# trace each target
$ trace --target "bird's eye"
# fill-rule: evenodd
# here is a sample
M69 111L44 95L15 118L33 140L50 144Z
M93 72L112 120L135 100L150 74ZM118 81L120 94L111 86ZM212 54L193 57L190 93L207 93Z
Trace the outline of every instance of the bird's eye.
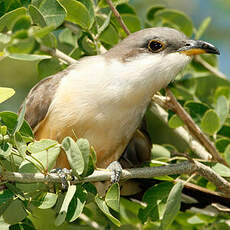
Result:
M150 40L152 41L149 41L148 46L149 51L153 52L157 52L161 51L164 47L164 44L162 42L154 40Z

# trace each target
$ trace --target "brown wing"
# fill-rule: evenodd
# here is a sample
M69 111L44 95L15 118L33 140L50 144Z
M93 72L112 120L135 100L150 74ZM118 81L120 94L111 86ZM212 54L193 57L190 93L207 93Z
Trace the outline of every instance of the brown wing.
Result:
M30 125L33 129L44 119L47 113L56 91L61 80L66 74L68 70L63 71L56 74L46 78L37 83L30 91L28 95L25 100L26 102L26 109L25 118ZM18 110L20 111L22 107Z

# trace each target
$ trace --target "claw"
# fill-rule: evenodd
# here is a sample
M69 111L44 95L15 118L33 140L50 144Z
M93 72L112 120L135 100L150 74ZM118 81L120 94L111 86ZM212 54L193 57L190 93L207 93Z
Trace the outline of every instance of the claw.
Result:
M65 168L61 169L63 168L56 168L54 169L53 169L49 172L54 173L58 173L56 174L60 177L61 181L62 188L63 190L67 190L68 188L68 181L72 180L74 179L72 175L71 176L72 171Z
M121 175L122 171L122 167L120 163L118 161L114 161L106 168L112 171L111 180L112 184L113 183L119 182Z

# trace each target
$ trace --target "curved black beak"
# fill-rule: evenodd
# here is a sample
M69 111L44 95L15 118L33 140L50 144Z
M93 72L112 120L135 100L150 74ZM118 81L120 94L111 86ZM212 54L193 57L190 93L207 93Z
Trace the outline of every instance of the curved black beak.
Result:
M218 49L216 47L209 43L204 41L198 40L187 40L184 46L177 50L178 52L183 53L189 56L200 54L206 53L215 54L219 55L220 53Z

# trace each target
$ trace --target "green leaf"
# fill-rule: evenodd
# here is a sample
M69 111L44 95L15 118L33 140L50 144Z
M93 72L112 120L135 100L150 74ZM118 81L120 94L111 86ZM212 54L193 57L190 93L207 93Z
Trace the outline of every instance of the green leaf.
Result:
M108 5L106 1L107 0L100 0L98 4L99 7L102 8L108 7ZM126 3L130 0L112 0L112 1L114 4L116 6L120 4Z
M50 149L58 145L58 142L54 140L48 139L41 139L43 140L33 142L28 145L28 151L32 154L39 153Z
M12 191L8 190L4 190L0 191L0 213L1 217L2 215L10 204L14 196L14 193Z
M168 124L170 128L176 128L184 125L184 123L179 117L177 114L175 114L169 119Z
M27 215L22 201L18 199L12 201L3 214L3 218L6 223L11 224L15 224L23 220Z
M0 33L0 43L6 44L10 42L11 38L9 35L2 33ZM1 56L5 53L2 54L2 52L0 52L0 56Z
M160 17L164 22L168 22L171 24L175 24L181 31L185 33L185 35L189 36L190 37L192 35L193 31L193 25L191 20L187 15L180 11L169 9L164 9L157 12L156 11L155 17Z
M22 106L22 108L17 119L17 121L13 134L14 136L17 131L18 133L24 121L24 118L26 110L26 103L24 102Z
M167 200L166 207L161 224L160 229L164 230L168 229L171 224L175 218L180 209L181 201L181 195L183 187L183 186L182 182L179 182L175 184L170 192Z
M28 10L31 17L33 21L33 23L38 25L42 27L43 27L47 26L46 22L42 14L38 8L33 5L29 5L29 6Z
M5 101L11 97L15 94L15 90L11 88L4 87L0 87L0 103L4 102Z
M131 14L136 15L136 13L135 9L132 5L125 3L121 4L120 4L116 7L118 12L121 14Z
M215 110L220 120L221 125L224 124L225 121L228 116L229 112L229 103L225 96L221 96L219 97L218 97Z
M26 15L26 8L22 7L20 8L18 8L7 13L3 15L0 19L0 32L4 30L6 27L9 31L10 30L13 23L15 19L19 17L19 16Z
M171 155L169 151L167 149L160 145L154 144L152 146L151 153L152 159L158 158L160 157L169 158Z
M91 28L93 24L95 19L94 4L93 0L77 0L80 2L83 4L84 4L88 11L90 19L90 24L89 29Z
M22 158L23 159L25 159L26 154L27 146L23 139L23 138L19 132L16 132L14 136L14 141L18 151Z
M110 219L113 223L114 224L119 227L120 227L121 224L120 221L113 216L112 215L110 212L110 211L104 200L98 196L96 196L95 199L95 201L100 210Z
M73 171L73 174L77 176L82 174L84 170L85 165L84 160L84 159L78 145L77 144L72 138L68 137L66 137L62 142L62 147L65 151L68 159L68 161Z
M43 209L48 209L53 207L56 203L58 196L57 194L47 192L40 202L42 203L38 206L38 208Z
M18 114L11 112L0 112L0 124L2 125L6 125L8 128L9 133L12 135L15 127L17 123ZM19 131L21 134L22 135L28 137L34 137L32 129L30 127L26 121L24 119L24 121Z
M229 168L226 166L220 163L217 163L216 165L212 167L213 170L221 176L226 177L230 177L230 168Z
M202 22L195 35L195 38L196 40L200 39L206 30L209 25L211 21L211 17L206 17Z
M46 24L47 25L55 25L55 27L56 27L60 26L63 22L66 16L66 13L64 8L60 5L58 1L54 0L42 0L44 1L40 1L37 5L38 10L39 10L43 17Z
M51 26L46 26L42 28L37 29L39 28L34 29L34 32L32 34L34 37L39 38L43 38L49 34L49 33L55 29L55 26L53 25L49 25Z
M230 143L226 148L224 152L224 156L228 164L230 165Z
M28 30L30 28L31 24L31 20L29 16L24 15L18 18L17 19L16 21L12 27L12 32L14 33L21 30Z
M80 215L82 212L86 202L87 197L87 193L85 189L80 185L76 185L76 191L74 196L69 206L68 211L67 217L69 220L71 222L75 221ZM70 213L71 213L71 217L69 218L68 218L69 214Z
M106 204L111 208L117 212L121 211L120 210L120 188L118 183L115 183L111 185L106 194L105 199Z
M61 208L57 217L55 220L55 226L59 226L63 223L64 223L67 213L68 208L71 201L75 193L76 189L76 185L71 185L69 186L67 191L63 202Z
M204 115L201 121L201 129L206 133L210 135L212 135L214 134L219 130L220 126L220 121L218 116L214 110L211 109L207 111Z
M51 75L55 74L60 71L64 69L63 68L60 63L58 59L56 58L53 58L49 59L45 59L40 61L37 66L38 71L39 75L40 80L41 79Z
M58 37L60 42L69 44L70 45L74 47L78 46L77 45L77 41L79 37L80 37L82 33L81 34L81 30L79 30L79 34L77 37L70 29L66 28L64 29L63 29L60 33Z
M76 25L80 25L82 28L87 29L91 26L91 18L89 12L84 4L75 0L58 0L61 5L65 8L67 13L66 20L78 24Z
M228 99L230 99L230 87L226 86L227 87L222 86L220 87L218 87L215 91L215 93L214 97L216 101L220 96L224 96Z
M150 22L153 21L155 18L155 14L160 10L166 9L165 8L165 6L161 5L155 5L149 9L148 10L146 16L149 22L150 20Z
M223 153L228 145L230 144L230 139L228 138L219 138L216 142L215 144L217 149L218 149L219 152Z
M19 53L18 54L16 53L12 54L14 53L10 54L7 55L7 56L12 59L18 60L29 61L36 61L40 60L47 59L51 58L51 56L45 55L27 54Z
M4 143L4 142L0 144L0 153L1 157L5 158L9 156L11 154L13 146L11 145L13 144L8 143Z
M89 143L87 139L79 138L81 139L77 139L76 144L78 145L79 149L81 152L84 162L84 170L82 174L83 176L87 174L88 170L89 159L90 151L90 147Z
M138 17L134 15L130 14L123 14L121 15L123 20L125 24L128 28L131 33L138 31L141 29L140 21Z
M219 130L217 134L228 138L230 137L230 125L223 125L221 129Z

